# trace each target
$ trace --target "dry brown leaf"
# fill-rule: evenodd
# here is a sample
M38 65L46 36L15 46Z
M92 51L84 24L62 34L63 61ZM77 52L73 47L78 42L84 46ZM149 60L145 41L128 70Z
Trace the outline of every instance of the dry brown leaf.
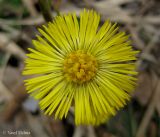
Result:
M142 106L143 104L143 106L147 104L149 100L152 93L152 82L151 78L153 78L146 72L140 72L138 78L138 85L135 91L135 94L134 94L137 99Z
M11 91L12 91L17 88L17 85L18 87L21 82L22 84L23 78L19 69L18 68L10 67L12 66L7 66L5 71L4 74L3 80L4 86L5 84L7 88Z
M143 106L147 105L149 102L152 92L154 92L154 89L156 85L157 80L154 79L151 75L146 72L140 72L138 78L138 85L135 91L135 94L134 95L137 99L139 103ZM159 99L157 101L156 105L156 109L160 117L160 93L159 94ZM160 91L160 89L158 90Z
M0 81L0 102L6 100L10 100L13 96L13 95L9 89Z

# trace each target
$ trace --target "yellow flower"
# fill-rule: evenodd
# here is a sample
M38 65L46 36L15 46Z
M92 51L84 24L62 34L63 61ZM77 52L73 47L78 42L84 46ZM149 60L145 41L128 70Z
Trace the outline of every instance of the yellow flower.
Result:
M89 125L87 124L97 125L108 119L116 113L116 111L123 107L130 98L130 92L134 89L136 82L135 76L137 73L135 70L135 63L137 51L132 50L131 43L127 36L124 32L120 32L116 24L111 24L111 22L107 21L98 29L100 18L99 14L92 10L85 10L80 13L80 19L79 21L74 13L55 17L54 21L49 23L46 27L45 24L42 29L38 29L41 35L42 36L37 36L37 40L33 40L34 49L28 48L31 53L27 54L28 57L25 62L26 64L23 74L26 75L34 75L34 78L31 78L24 81L27 88L28 93L31 93L32 96L39 101L40 108L46 112L44 113L49 115L54 114L55 118L61 118L66 117L71 106L74 107L76 125L82 124Z

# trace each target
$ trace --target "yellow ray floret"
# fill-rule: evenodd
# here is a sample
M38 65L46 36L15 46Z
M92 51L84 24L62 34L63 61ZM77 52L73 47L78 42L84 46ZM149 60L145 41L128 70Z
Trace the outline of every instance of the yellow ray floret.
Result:
M23 72L24 75L35 75L25 81L26 89L35 99L39 100L40 108L45 111L45 114L50 115L54 114L54 118L61 118L66 117L71 106L74 108L75 120L76 125L84 124L85 125L98 125L106 121L112 116L116 114L116 111L123 107L130 98L130 93L133 91L136 84L136 76L137 74L135 66L136 54L139 52L132 50L131 42L125 32L118 32L119 29L116 24L112 24L108 19L98 30L100 19L100 15L96 12L92 10L85 10L80 13L80 20L78 20L75 13L71 13L66 15L62 15L55 17L54 21L49 23L38 29L41 35L37 36L37 40L33 40L34 48L29 49L30 53L26 55L29 57L25 61L25 68Z

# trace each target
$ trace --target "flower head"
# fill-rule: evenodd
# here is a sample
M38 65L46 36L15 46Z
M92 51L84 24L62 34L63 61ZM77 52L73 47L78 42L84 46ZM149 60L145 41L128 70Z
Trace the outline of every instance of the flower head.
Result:
M116 111L123 107L130 98L130 92L134 89L136 81L135 75L138 73L135 70L135 63L137 51L134 51L130 45L131 43L127 35L123 32L119 32L117 26L109 21L107 21L98 29L100 18L99 14L92 10L84 11L80 13L80 19L79 21L74 13L55 17L54 21L49 23L41 29L39 31L41 35L37 36L37 40L33 40L34 49L28 48L31 53L27 54L28 57L25 62L26 64L23 74L26 75L34 75L34 78L26 79L25 83L28 91L34 98L39 100L40 108L46 112L44 113L49 115L54 114L55 118L61 118L66 117L71 106L73 106L75 111L75 122L77 125L82 124L89 124L96 125L103 122L116 113Z

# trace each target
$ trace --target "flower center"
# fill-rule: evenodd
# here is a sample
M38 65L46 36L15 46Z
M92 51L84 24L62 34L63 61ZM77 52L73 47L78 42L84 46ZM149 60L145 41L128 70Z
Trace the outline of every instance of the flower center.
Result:
M77 50L79 51L72 52L72 53L68 55L64 61L64 70L63 68L65 75L65 76L68 81L72 81L77 83L81 83L80 84L90 80L95 76L97 69L98 64L97 63L96 58L91 55L89 55L83 52L83 51Z

